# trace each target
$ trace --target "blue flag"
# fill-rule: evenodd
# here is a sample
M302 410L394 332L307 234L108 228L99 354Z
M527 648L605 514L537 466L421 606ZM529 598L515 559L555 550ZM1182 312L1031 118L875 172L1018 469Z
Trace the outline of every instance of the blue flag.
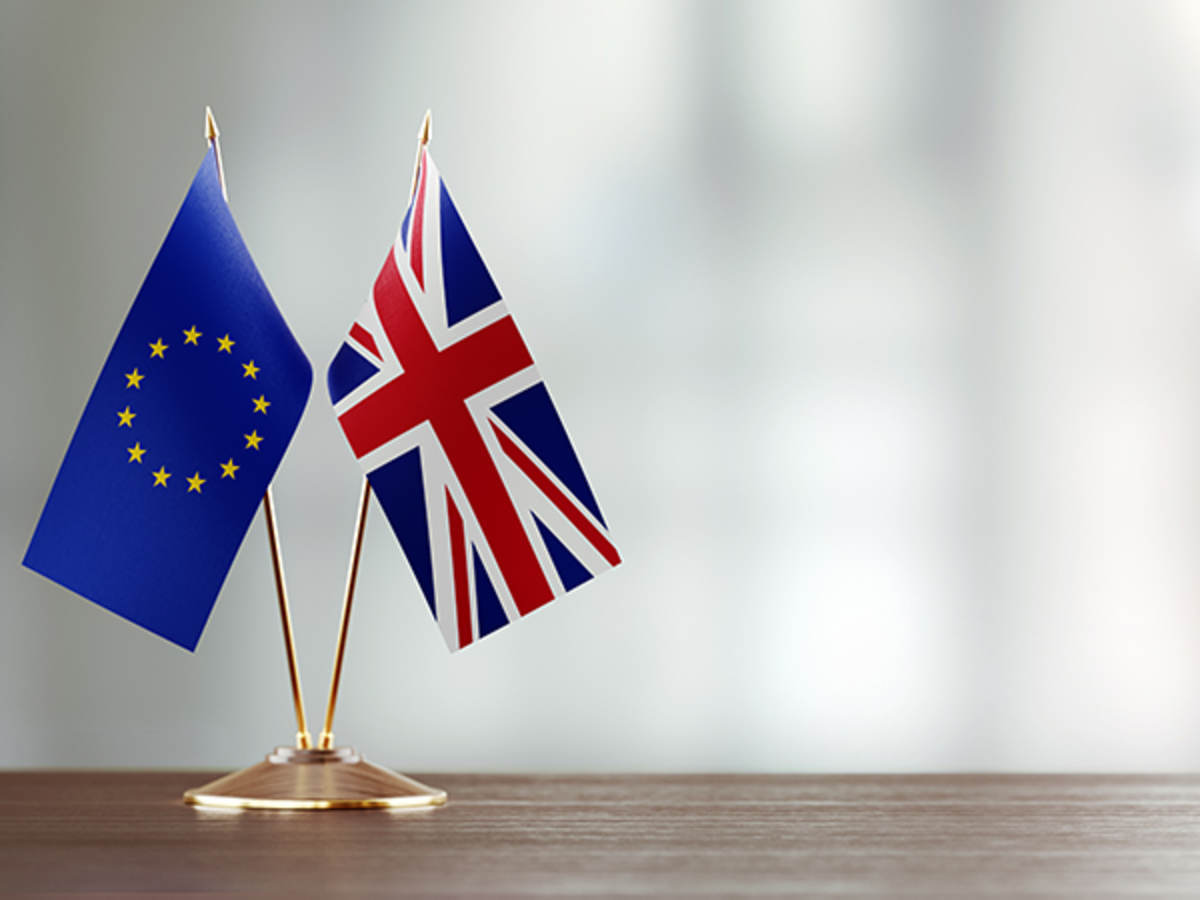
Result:
M133 303L84 410L23 561L24 565L139 625L190 650L194 649L247 529L297 427L311 389L312 368L271 297L242 240L222 193L214 151L210 148Z

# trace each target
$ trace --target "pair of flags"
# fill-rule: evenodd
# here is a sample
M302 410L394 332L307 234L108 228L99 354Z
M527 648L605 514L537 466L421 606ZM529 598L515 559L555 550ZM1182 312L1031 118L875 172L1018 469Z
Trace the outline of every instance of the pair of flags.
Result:
M621 561L596 500L544 383L426 148L422 148L413 197L368 299L328 368L327 383L334 412L416 576L417 584L451 651L466 646L554 599ZM278 309L239 234L222 191L215 147L210 148L116 338L79 422L24 558L25 566L178 645L194 650L245 534L299 424L311 390L312 367Z

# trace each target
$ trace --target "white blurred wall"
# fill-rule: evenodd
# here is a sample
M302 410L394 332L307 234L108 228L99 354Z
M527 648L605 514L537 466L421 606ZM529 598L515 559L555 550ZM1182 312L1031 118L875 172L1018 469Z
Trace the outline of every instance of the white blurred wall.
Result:
M416 126L431 106L437 160L555 395L627 562L547 609L454 657L447 654L383 516L371 518L336 731L377 760L412 770L728 770L1195 769L1200 754L1200 11L1186 3L1009 2L297 4L0 2L0 766L233 766L247 763L294 733L262 522L252 528L194 657L20 568L19 561L95 375L203 152L203 105L218 113L233 211L267 281L320 372L369 288L405 205ZM310 718L320 721L359 477L319 387L275 484Z

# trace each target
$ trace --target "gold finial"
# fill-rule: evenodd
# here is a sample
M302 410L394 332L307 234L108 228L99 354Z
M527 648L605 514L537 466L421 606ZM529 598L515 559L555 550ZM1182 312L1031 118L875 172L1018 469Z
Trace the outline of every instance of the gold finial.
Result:
M432 112L427 109L418 133L418 144L414 161L413 172L410 190L410 199L416 195L417 182L420 170L423 149L430 140L432 128Z
M224 198L228 203L228 195L221 154L219 137L220 133L210 105L205 108L205 125L206 139L212 147L215 155L218 178Z

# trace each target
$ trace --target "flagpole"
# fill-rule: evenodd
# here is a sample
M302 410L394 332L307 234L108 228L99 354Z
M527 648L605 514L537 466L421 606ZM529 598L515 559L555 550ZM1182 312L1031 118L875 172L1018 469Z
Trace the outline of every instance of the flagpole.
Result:
M298 729L296 742L298 749L310 749L312 744L306 721L289 605L283 567L281 548L276 525L272 490L269 484L262 501L272 562L273 572L280 612L292 693ZM206 138L213 149L220 183L224 198L228 203L228 196L219 143L219 130L210 107L206 107L205 126Z
M340 621L333 669L323 727L319 741L319 749L330 751L335 743L332 729L348 634L348 627L357 580L371 491L369 480L364 475L360 496ZM427 109L419 132L410 190L410 202L416 191L422 153L431 136L431 111Z

